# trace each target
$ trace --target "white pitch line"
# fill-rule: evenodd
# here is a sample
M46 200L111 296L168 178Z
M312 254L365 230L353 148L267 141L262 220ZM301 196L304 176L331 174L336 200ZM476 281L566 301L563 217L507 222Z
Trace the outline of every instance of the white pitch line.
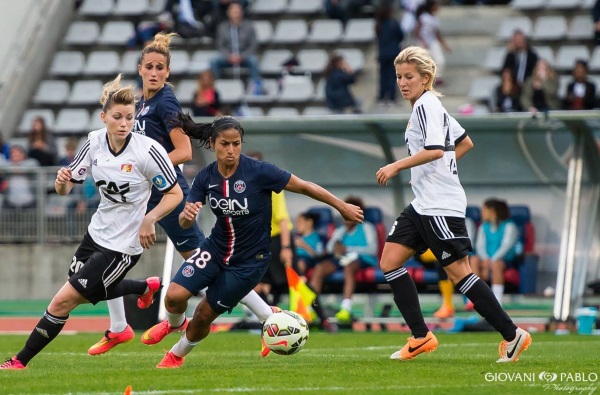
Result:
M302 392L311 392L334 391L347 392L367 389L374 392L388 390L410 390L440 388L452 388L452 387L464 389L465 387L476 388L489 387L495 385L491 383L466 385L463 383L436 385L429 384L425 385L405 385L371 386L368 388L334 386L328 387L295 387L293 391ZM202 393L244 393L251 392L255 393L274 392L289 391L289 387L244 387L220 388L206 389L208 388L156 390L139 391L132 388L133 395L167 395L175 393L178 394L196 394L200 389ZM114 392L75 392L66 394L48 393L41 395L114 395Z

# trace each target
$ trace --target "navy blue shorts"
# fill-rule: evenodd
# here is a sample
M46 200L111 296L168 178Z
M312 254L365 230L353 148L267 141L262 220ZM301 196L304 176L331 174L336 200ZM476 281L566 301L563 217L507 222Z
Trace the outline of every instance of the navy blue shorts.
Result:
M164 230L169 238L173 243L176 250L180 252L192 251L198 247L205 238L196 221L194 221L193 226L187 229L183 229L179 224L179 215L183 210L185 206L185 198L173 211L159 221L157 222ZM147 212L151 211L157 204L149 203L147 208Z
M190 258L183 263L171 281L180 285L195 295L206 287L206 295L208 303L214 311L220 314L227 312L231 313L232 309L259 283L268 267L268 260L249 262L245 265L223 266L216 261L208 250L202 250L204 245L197 249Z

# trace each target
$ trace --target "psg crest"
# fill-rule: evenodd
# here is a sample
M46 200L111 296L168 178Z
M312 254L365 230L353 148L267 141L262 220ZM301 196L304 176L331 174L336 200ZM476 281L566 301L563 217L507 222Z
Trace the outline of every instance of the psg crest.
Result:
M140 114L140 116L143 116L147 114L150 109L150 106L145 106L141 109Z
M246 187L245 183L241 180L239 180L234 183L234 188L235 192L239 193L243 193L245 191Z

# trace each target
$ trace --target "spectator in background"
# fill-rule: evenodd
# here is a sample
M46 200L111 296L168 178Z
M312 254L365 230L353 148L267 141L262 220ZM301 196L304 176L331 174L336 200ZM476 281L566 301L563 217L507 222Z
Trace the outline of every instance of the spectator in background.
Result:
M336 315L338 322L350 323L352 318L351 313L353 303L352 299L356 285L355 276L357 271L364 268L377 266L377 254L378 248L377 235L374 225L368 222L358 223L347 221L335 230L327 244L326 252L332 257L316 264L314 273L310 281L310 287L318 293L321 293L324 280L331 274L342 268L344 272L344 279L343 298L340 309ZM364 210L364 203L362 199L354 196L349 196L344 201L349 204L357 206Z
M506 67L501 74L501 82L494 91L492 109L495 112L519 112L524 110L521 104L520 93L520 88L515 79L510 69Z
M10 157L10 147L8 143L4 140L4 136L0 130L0 158L7 159L7 161Z
M440 23L439 19L436 15L439 11L440 7L436 0L428 0L418 8L416 12L416 17L415 36L423 47L429 50L433 59L437 65L437 77L435 82L437 86L443 86L444 82L443 78L446 61L444 51L450 52L451 50L442 35L440 29Z
M393 2L390 0L384 0L382 4L377 8L375 16L376 21L375 30L378 42L379 81L379 90L378 101L383 103L387 100L395 104L397 91L395 70L393 66L393 62L400 50L401 43L404 39L404 35L399 23L394 16Z
M237 69L241 66L249 68L251 78L255 86L254 91L260 94L262 91L262 86L256 53L257 53L258 43L255 29L252 22L244 19L242 6L237 3L231 3L227 10L228 21L222 22L218 28L216 38L216 46L220 53L218 56L211 60L211 69L215 77L218 79L222 76L221 69L225 67L233 67Z
M596 93L596 85L588 79L588 63L584 60L579 59L575 61L575 66L572 72L573 80L568 84L565 97L562 108L568 110L591 110L597 106Z
M327 16L332 19L336 19L340 20L344 24L350 19L356 17L360 12L361 7L370 3L370 1L366 0L324 0L324 6Z
M205 70L200 72L197 78L197 89L194 94L194 98L192 106L192 112L194 116L214 117L223 115L221 111L221 103L219 94L215 87L215 80L213 72L210 70Z
M52 166L56 164L57 154L55 143L46 126L45 119L37 115L32 122L32 126L28 136L28 157L37 160L41 166Z
M526 80L530 77L538 60L538 55L530 46L527 37L523 31L519 30L515 30L511 39L508 45L509 52L506 55L502 69L509 68L518 84L522 86Z
M325 86L325 93L327 105L330 110L335 113L342 113L349 108L355 113L361 113L360 107L350 90L350 85L356 82L355 73L348 63L340 53L334 53L331 58L324 72L326 81Z
M535 115L539 112L546 112L550 110L555 110L560 108L560 102L557 95L558 89L558 80L557 75L546 60L539 59L532 74L525 82L521 97L523 108L531 112Z
M491 285L492 291L501 305L504 292L504 272L507 268L516 267L518 255L520 251L517 226L510 218L509 205L503 200L492 198L485 201L482 208L482 222L477 233L475 255L471 256L470 263L474 273L487 282L491 270Z
M600 0L596 0L596 1L592 9L592 15L594 23L594 37L595 45L600 45Z
M404 12L403 13L400 24L405 35L410 35L413 33L416 23L416 12L419 7L424 4L425 0L402 0L401 5Z
M163 20L170 20L170 25L174 25L174 29L177 34L183 38L203 37L207 32L204 24L196 19L196 15L205 12L204 8L202 7L207 1L185 0L168 0L165 6L165 12L159 17ZM160 30L149 36L144 42L152 40Z
M62 167L66 167L74 161L77 148L79 144L79 138L75 137L71 137L66 140L65 146L65 156L61 157L58 162L58 165Z
M3 193L4 193L4 201L3 206L7 209L30 209L36 207L36 190L34 180L36 176L32 173L28 173L26 169L32 169L39 167L39 162L35 159L28 157L25 149L19 145L14 145L10 147L10 155L8 161L4 160L0 161L1 167L16 167L25 169L23 172L16 170L6 175Z
M314 267L323 256L324 252L323 238L315 231L315 227L319 219L319 214L308 211L298 215L296 223L297 234L294 238L294 242L296 250L296 269L301 276L305 276L307 269ZM318 293L313 290L316 296L311 306L314 311L319 318L321 328L331 333L338 332L338 326L330 321L323 308ZM307 286L312 289L309 284Z
M323 256L324 248L322 237L316 232L315 227L319 219L319 214L308 211L302 213L297 216L296 225L296 234L294 240L296 251L298 271L299 275L305 275L307 269L314 267L318 261Z

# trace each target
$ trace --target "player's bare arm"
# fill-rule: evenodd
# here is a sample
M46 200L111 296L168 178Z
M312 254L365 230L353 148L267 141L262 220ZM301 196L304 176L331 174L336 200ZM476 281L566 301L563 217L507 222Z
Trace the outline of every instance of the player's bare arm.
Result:
M55 182L55 188L56 192L60 195L66 195L70 192L74 185L71 181L71 169L63 167L57 171L57 176Z
M202 207L202 202L193 202L195 203L186 202L185 206L183 210L179 216L179 223L182 228L186 229L192 226L195 219L197 215Z

